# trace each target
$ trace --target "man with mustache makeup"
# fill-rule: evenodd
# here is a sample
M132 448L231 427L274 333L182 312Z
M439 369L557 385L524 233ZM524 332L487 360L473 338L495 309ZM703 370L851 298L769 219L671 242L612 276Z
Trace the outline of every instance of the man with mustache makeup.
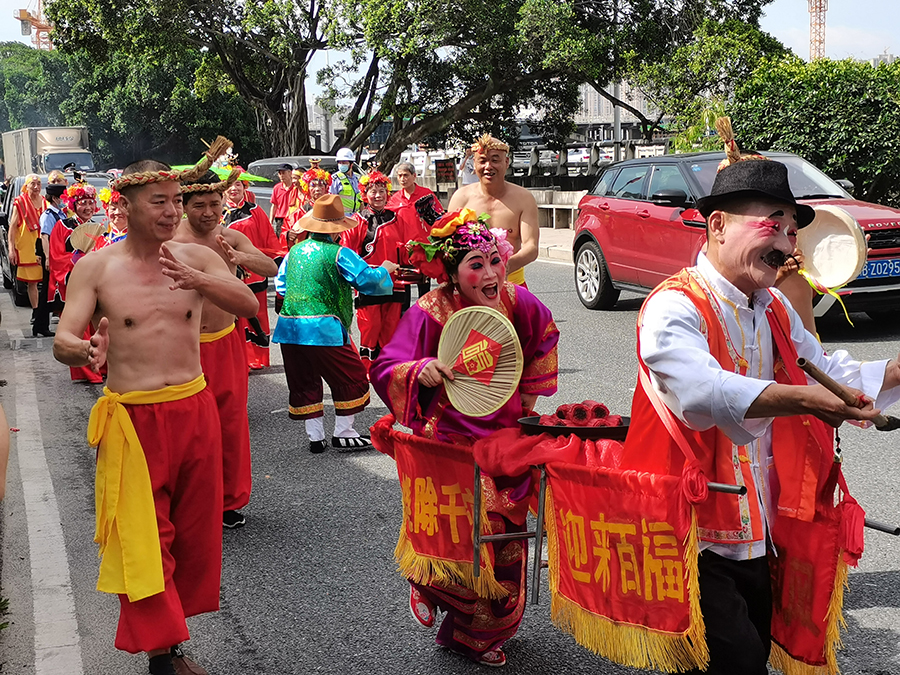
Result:
M661 283L645 301L638 319L639 381L634 395L631 424L620 468L694 477L709 481L747 486L745 496L712 493L690 500L696 510L700 553L698 562L700 598L710 656L708 675L766 675L770 653L776 666L796 658L796 642L772 637L781 617L809 609L786 601L773 581L797 557L783 533L800 531L823 513L834 516L834 483L828 496L828 478L840 473L834 461L834 428L846 420L871 420L877 411L900 399L900 368L896 360L861 363L841 349L827 355L780 291L773 289L779 269L795 248L797 231L814 220L813 208L797 203L790 190L786 165L757 156L741 157L734 145L709 194L697 204L707 223L707 249L692 266ZM822 386L809 381L795 363L799 355L857 393L858 406L849 406ZM809 591L828 605L834 585L817 580ZM825 558L812 564L828 566L834 583L838 560ZM830 550L848 551L848 542L838 539ZM812 618L825 622L825 612ZM825 643L824 624L818 627Z

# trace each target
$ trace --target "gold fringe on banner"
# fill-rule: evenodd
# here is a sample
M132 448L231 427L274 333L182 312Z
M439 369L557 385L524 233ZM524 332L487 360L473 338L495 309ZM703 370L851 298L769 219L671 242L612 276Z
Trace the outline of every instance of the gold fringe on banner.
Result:
M843 613L843 604L844 592L848 585L848 564L844 561L842 551L838 558L834 587L826 617L825 666L817 666L804 663L793 658L779 645L773 642L769 661L773 668L781 671L786 675L839 675L840 671L837 662L837 650L843 647L840 631L847 628Z
M412 581L423 585L456 583L472 590L482 597L496 599L508 597L509 591L496 581L487 544L481 544L481 559L483 563L478 578L474 574L473 562L461 562L432 557L418 553L414 548L407 535L407 522L405 513L394 555L396 561L402 574ZM481 499L481 523L488 526L488 532L482 534L490 534L488 515L486 507L486 499Z
M705 625L699 603L698 558L699 553L696 512L692 512L692 521L685 543L685 559L690 617L689 629L683 633L666 633L638 625L618 623L608 618L594 614L559 593L559 564L559 543L550 485L546 497L547 529L550 564L551 619L558 628L572 635L578 643L596 653L621 665L645 669L654 669L666 672L682 672L695 668L705 669L710 659L705 634Z

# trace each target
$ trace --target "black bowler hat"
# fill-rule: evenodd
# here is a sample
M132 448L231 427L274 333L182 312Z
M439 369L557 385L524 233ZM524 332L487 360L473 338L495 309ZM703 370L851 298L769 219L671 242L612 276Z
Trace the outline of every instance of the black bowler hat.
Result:
M278 166L277 169L278 172L283 171L293 171L294 167L290 164L285 163Z
M48 184L45 188L45 194L48 196L57 197L61 197L65 193L67 189L67 185L55 184Z
M698 200L697 208L705 218L725 204L736 200L762 197L781 203L792 205L796 208L798 227L802 228L811 223L815 217L815 210L811 207L797 202L790 189L786 164L775 161L762 159L749 159L731 164L718 172L709 195Z

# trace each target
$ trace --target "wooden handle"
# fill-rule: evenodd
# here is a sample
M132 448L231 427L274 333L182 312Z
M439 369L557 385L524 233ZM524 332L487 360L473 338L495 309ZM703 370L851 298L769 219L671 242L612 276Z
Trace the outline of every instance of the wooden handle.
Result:
M816 366L804 358L797 358L797 365L816 381L838 397L847 405L853 407L858 407L859 401L857 397L846 387L833 379ZM888 420L884 415L879 414L872 420L876 427L882 427L888 425Z

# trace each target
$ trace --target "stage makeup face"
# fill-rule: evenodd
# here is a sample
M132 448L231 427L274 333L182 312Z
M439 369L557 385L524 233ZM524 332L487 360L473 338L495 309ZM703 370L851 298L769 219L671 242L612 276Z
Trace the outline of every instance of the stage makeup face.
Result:
M710 232L715 241L710 248L711 260L723 276L748 296L757 290L774 286L778 269L795 249L797 230L796 209L792 206L766 200L754 200L733 205L728 205L725 211L714 211L710 216Z
M506 276L506 268L495 246L487 254L477 250L470 251L462 260L456 272L451 277L468 304L497 308L500 303L500 288Z

